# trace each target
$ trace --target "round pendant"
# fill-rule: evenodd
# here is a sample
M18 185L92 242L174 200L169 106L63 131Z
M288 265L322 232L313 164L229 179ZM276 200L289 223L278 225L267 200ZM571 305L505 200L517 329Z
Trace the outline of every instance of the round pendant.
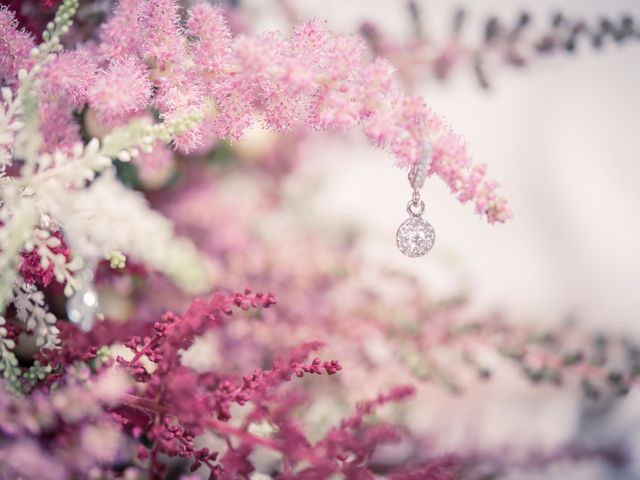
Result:
M409 257L417 257L425 255L433 247L435 240L435 232L432 226L426 221L419 217L411 217L403 222L398 229L396 237L398 247L403 254Z

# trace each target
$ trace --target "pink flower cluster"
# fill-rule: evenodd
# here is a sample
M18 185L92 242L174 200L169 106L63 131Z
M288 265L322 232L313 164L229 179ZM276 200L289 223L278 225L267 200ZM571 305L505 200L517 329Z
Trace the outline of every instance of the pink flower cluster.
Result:
M19 29L15 14L5 6L0 6L0 83L12 83L16 80L19 69L30 66L29 56L31 49L35 46L34 41L31 35L23 29Z
M428 115L427 123L429 131L434 135L434 149L428 174L436 174L443 179L453 193L457 194L460 202L474 201L476 212L485 216L490 223L505 222L512 216L505 199L497 195L496 190L500 185L497 181L486 178L486 165L480 164L473 166L465 142L448 127L439 116L430 111Z
M385 60L367 61L364 41L355 36L332 34L319 20L299 24L288 39L276 31L255 35L232 35L222 9L201 2L188 10L184 26L177 0L121 0L101 29L98 44L87 43L57 57L42 72L40 115L46 150L67 149L80 139L80 130L72 113L87 103L102 124L114 126L153 109L166 121L197 113L204 118L197 126L174 139L175 146L185 154L218 138L241 139L246 129L260 119L269 128L282 131L302 122L312 129L344 131L359 126L373 145L391 152L400 166L408 168L420 161L427 138L432 142L438 155L429 172L443 178L462 201L475 200L477 212L486 216L490 222L501 222L511 217L504 200L496 195L497 182L484 179L485 166L473 167L461 139L449 130L442 132L443 121L426 107L421 97L406 95L396 86L393 67ZM33 43L28 35L17 30L11 13L4 8L1 14L4 42L0 47L3 58L0 73L12 82L19 67L28 63L28 52Z
M81 50L70 50L61 53L44 66L40 75L41 79L39 95L39 117L44 144L42 148L45 151L67 150L80 141L80 126L74 117L74 112L82 108L88 100L88 93L95 80L96 62L88 52Z
M147 67L135 57L125 55L112 61L107 68L98 73L92 86L88 91L88 103L96 112L99 120L106 124L128 120L137 114L139 115L147 106L152 94L152 85L148 77Z

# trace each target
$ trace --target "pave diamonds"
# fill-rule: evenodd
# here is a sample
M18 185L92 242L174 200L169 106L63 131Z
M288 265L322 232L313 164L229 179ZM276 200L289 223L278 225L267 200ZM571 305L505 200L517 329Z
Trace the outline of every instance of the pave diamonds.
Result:
M435 241L435 233L433 227L426 221L419 217L412 217L403 222L398 229L396 237L398 246L401 252L407 256L412 257L418 257L424 255L432 248Z

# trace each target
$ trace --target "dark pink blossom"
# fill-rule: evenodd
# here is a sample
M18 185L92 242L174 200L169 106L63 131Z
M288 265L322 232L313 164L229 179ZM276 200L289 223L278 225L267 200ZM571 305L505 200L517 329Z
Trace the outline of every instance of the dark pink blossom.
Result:
M35 249L28 252L21 252L22 260L19 271L22 278L25 282L35 284L44 287L48 286L54 278L54 269L51 263L44 269L41 263L41 256ZM56 231L51 235L61 241L56 247L48 247L54 255L62 254L67 262L71 259L71 251L65 243L60 232Z

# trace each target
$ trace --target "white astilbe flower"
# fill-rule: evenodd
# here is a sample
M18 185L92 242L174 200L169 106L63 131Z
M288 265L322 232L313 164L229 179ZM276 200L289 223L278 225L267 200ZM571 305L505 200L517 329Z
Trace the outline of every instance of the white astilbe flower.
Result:
M11 158L11 150L14 140L16 131L20 129L23 125L16 117L20 114L21 108L21 102L19 98L14 98L12 91L5 87L0 90L3 102L0 105L0 176L4 175L4 171L6 167L10 162Z
M56 347L60 341L58 337L59 331L55 324L57 320L55 316L49 312L45 303L44 294L33 285L17 280L14 285L11 301L16 310L16 317L18 321L22 323L27 330L33 332L37 346L51 349Z
M165 274L184 290L193 293L199 293L207 289L211 283L209 267L189 240L175 236L173 225L167 218L150 208L142 194L127 189L115 177L113 170L107 170L87 188L71 192L60 202L56 205L56 211L51 211L65 232L74 253L84 258L99 259L107 257L114 251L123 251L129 258L139 261L152 268Z
M7 338L8 332L6 326L6 321L4 317L0 316L0 371L3 377L7 382L9 386L15 390L19 390L19 382L18 377L20 374L18 367L18 361L13 351L15 347L15 340Z
M0 230L0 314L3 310L7 299L10 295L19 264L19 253L33 234L33 227L37 218L35 207L32 202L21 198L16 199L5 197L10 191L0 186L0 221L4 224Z
M81 281L73 275L88 259L92 263L109 255L114 250L121 250L165 274L188 292L200 293L211 285L206 264L188 239L175 239L171 222L149 208L142 197L131 192L118 183L112 175L105 172L99 180L94 181L96 174L111 166L111 156L126 161L143 151L149 151L157 139L168 141L175 135L184 132L196 122L196 118L186 117L176 121L153 125L138 120L115 130L100 142L94 139L84 146L79 144L68 154L59 153L38 155L33 162L23 164L20 177L0 177L0 220L5 224L0 230L0 303L4 306L17 271L19 251L36 249L43 260L43 267L53 264L56 280L65 283L65 294L69 296L80 288ZM58 255L51 255L52 237L47 234L45 226L36 224L42 217L61 227L73 253L73 260L69 265Z

